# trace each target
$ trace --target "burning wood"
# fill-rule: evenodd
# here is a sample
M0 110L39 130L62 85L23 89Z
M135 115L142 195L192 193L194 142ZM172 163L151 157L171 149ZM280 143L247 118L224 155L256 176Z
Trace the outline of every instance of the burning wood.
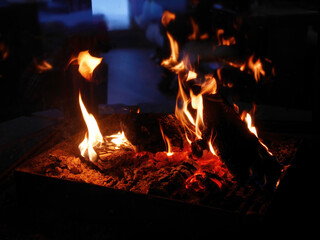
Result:
M252 125L251 117L249 114L246 118L247 126L241 119L238 113L234 112L234 108L225 103L223 99L217 92L217 87L218 83L214 77L209 75L199 76L185 64L185 60L178 63L177 58L179 54L178 46L169 34L172 53L170 58L163 61L162 65L178 73L179 89L176 107L176 115L179 120L186 131L186 137L191 145L192 151L195 156L201 157L203 150L212 149L215 147L221 159L239 182L255 182L262 186L264 185L275 186L281 172L281 166L273 156L266 145L259 139L256 130ZM260 74L265 75L259 59L253 64L253 54L248 61L248 67L253 71L256 81L260 79ZM241 64L239 67L242 72L244 69L245 65ZM212 134L215 136L212 142ZM171 66L175 64L180 67ZM171 60L174 55L174 61Z

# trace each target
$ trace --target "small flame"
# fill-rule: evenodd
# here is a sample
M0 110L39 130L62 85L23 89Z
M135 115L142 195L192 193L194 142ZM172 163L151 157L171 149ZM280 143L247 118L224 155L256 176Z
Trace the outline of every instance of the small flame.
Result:
M260 75L261 75L265 76L265 72L262 66L262 64L259 58L256 62L253 62L254 55L251 55L248 61L248 66L252 71L254 75L254 77L257 83L260 79Z
M202 139L202 135L201 128L202 128L204 124L203 119L203 101L202 94L194 95L192 91L190 89L191 105L193 109L197 110L196 118L195 129L196 139Z
M128 144L131 145L131 144L127 139L123 131L121 132L116 133L118 134L114 134L107 137L110 138L111 138L111 142L115 144L115 149L120 149L120 146L125 144L128 145Z
M253 133L258 139L258 136L256 128L252 123L252 118L250 114L248 113L243 112L245 113L241 114L245 116L244 118L242 115L242 119L247 123L247 126L250 132Z
M8 48L5 44L4 42L0 42L0 61L3 60L4 60L8 57L9 53L9 49Z
M191 23L193 32L188 37L189 40L197 40L197 39L199 36L199 27L196 23L193 18L190 18Z
M165 135L161 126L162 125L158 125L160 126L160 130L164 141L167 149L167 156L169 157L173 155L175 153L173 152L172 152L170 139Z
M197 77L197 73L193 72L194 71L189 71L188 74L186 82L187 81L192 80L192 79L196 79Z
M166 9L163 13L163 14L161 19L162 25L166 27L170 22L175 20L176 16L175 14L167 10Z
M100 131L97 123L93 115L87 112L87 111L84 105L81 97L81 93L79 91L79 102L82 114L84 119L87 126L88 131L85 136L84 140L78 146L82 156L86 158L89 158L90 161L96 161L97 157L98 157L94 149L94 147L95 147L103 143L104 141Z
M52 65L45 60L41 61L40 63L38 63L35 61L37 71L40 73L44 73L43 72L51 70L53 68Z
M88 50L79 52L78 57L79 71L80 73L86 80L91 81L92 79L92 75L95 68L101 63L102 59L103 58L97 58L90 55Z
M235 37L232 36L228 38L224 37L223 38L224 30L222 29L218 29L217 32L217 37L219 44L217 45L223 45L227 46L234 45L236 44L236 40Z
M167 36L169 40L171 49L171 54L169 58L162 61L161 65L165 67L170 67L176 65L178 63L179 53L179 49L178 44L168 32L167 35Z
M218 156L216 152L213 147L212 142L214 139L212 141L212 132L210 138L208 141L208 146L210 151L214 156Z
M245 110L241 115L241 119L244 120L247 124L247 126L250 132L254 134L258 139L261 145L266 149L269 154L269 155L273 156L273 155L269 150L268 148L262 141L259 137L257 131L256 127L254 126L252 122L252 118L250 114L245 112Z

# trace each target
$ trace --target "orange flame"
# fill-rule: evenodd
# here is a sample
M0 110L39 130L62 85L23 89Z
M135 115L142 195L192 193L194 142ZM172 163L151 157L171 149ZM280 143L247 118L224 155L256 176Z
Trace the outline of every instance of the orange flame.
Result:
M261 75L265 76L265 72L262 66L262 64L259 58L256 62L253 62L253 59L254 55L251 55L248 61L248 66L252 71L254 75L254 77L257 83L260 79L260 75Z
M175 14L167 10L166 9L163 13L163 14L161 19L162 25L166 27L170 22L175 20L176 16Z
M80 73L86 80L91 81L92 79L92 75L95 68L101 63L102 59L103 58L97 58L90 55L88 50L79 52L78 57L79 71Z
M170 139L165 135L161 126L162 125L158 125L160 126L160 130L164 141L167 149L167 156L169 157L173 155L175 153L171 151L173 150L172 149Z
M0 61L3 60L4 60L8 57L9 53L9 49L8 48L5 44L4 42L0 42Z
M40 73L44 73L43 72L51 70L53 68L52 65L45 60L41 61L40 63L38 63L35 61L37 71Z
M262 141L259 137L257 131L256 127L254 126L252 122L252 118L250 114L245 112L244 110L241 115L241 119L247 123L247 126L250 132L254 134L258 139L260 143L267 151L272 157L273 155L269 150L268 148Z
M189 40L196 40L199 36L199 27L196 23L193 18L190 18L191 23L193 32L188 37Z
M170 57L169 58L164 60L161 62L161 66L172 69L172 67L173 67L178 69L173 69L179 71L179 69L183 68L183 62L179 63L182 64L181 66L177 67L179 64L178 65L179 51L179 47L177 41L173 39L173 38L167 31L167 35L170 43L171 53Z
M124 145L128 146L132 146L132 145L128 140L125 135L123 131L122 131L112 135L105 137L108 139L110 138L112 143L115 144L115 149L120 149L120 146Z
M236 44L236 40L235 37L232 36L228 38L224 37L223 38L224 30L222 29L217 29L217 36L218 42L219 44L217 45L223 45L227 46L234 45Z
M100 131L97 123L93 115L87 112L87 111L84 105L81 97L81 93L79 91L79 102L82 114L84 119L87 126L88 131L85 136L84 140L78 146L82 156L86 158L89 158L90 161L96 161L97 157L98 157L94 149L94 147L95 147L103 143L104 141Z

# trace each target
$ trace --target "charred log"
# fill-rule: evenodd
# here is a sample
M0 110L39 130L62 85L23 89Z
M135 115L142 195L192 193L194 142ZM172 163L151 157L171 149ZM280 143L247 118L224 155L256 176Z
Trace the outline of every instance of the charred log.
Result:
M172 115L168 115L144 114L140 114L131 112L124 121L123 129L128 140L136 147L138 152L144 151L157 152L166 150L165 144L161 133L159 125L161 126L165 135L171 140L173 145L178 147L183 148L182 130L178 120Z
M217 95L211 95L204 98L204 119L206 128L205 131L205 138L209 139L213 134L214 137L213 144L217 150L222 160L237 179L240 182L245 183L247 182L256 183L260 185L267 185L274 186L279 178L282 168L276 158L270 155L267 151L261 144L256 136L249 131L246 125L232 107L228 105Z

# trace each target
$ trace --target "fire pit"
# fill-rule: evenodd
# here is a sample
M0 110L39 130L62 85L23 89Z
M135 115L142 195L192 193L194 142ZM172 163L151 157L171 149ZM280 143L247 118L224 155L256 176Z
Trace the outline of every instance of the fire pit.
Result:
M253 101L244 108L239 92L244 89L249 93L267 76L275 75L272 65L267 71L264 66L273 64L270 59L259 59L254 53L246 54L243 59L224 58L219 60L220 67L212 72L202 71L199 61L191 54L184 54L183 58L179 57L179 47L177 42L168 31L167 36L171 50L170 56L162 61L161 66L177 75L177 92L175 114L142 114L138 107L130 109L130 114L111 114L97 122L93 114L98 113L94 98L95 94L87 89L88 83L95 84L93 77L95 68L101 63L102 59L90 55L89 50L81 52L69 61L72 66L79 65L78 69L70 68L70 74L76 74L74 87L79 89L78 101L82 116L87 128L87 132L81 132L37 156L30 159L16 169L19 190L24 203L57 204L64 211L72 210L76 216L80 216L73 204L78 201L82 214L94 217L97 213L107 215L113 212L114 216L130 215L134 218L138 215L143 218L176 216L190 218L209 219L218 226L228 226L261 221L269 210L288 169L293 162L300 142L296 137L290 137L283 134L257 131L254 116L257 106ZM217 29L217 47L236 45L236 37L224 35L224 29ZM200 35L195 21L191 19L193 33L187 38L191 41L208 39L208 34ZM165 11L161 22L166 26L175 19L175 14ZM73 94L71 98L72 104L77 102ZM241 76L242 82L238 81L237 76ZM83 98L80 91L85 92ZM72 113L78 112L73 108ZM79 81L85 83L80 86Z
M51 197L63 205L66 198L70 197L75 201L83 201L88 198L101 212L109 211L110 206L120 209L130 215L137 211L142 215L149 216L162 216L174 215L185 211L191 216L197 212L204 217L219 215L219 224L227 225L239 218L261 220L268 210L276 191L269 188L239 183L230 172L224 163L209 151L205 150L201 158L194 157L191 148L187 150L176 144L182 142L182 146L188 144L181 136L171 137L176 131L178 120L172 115L156 115L132 113L128 115L111 115L106 117L99 122L102 135L107 143L99 147L94 147L97 151L97 160L92 162L79 153L78 147L85 133L80 133L45 152L27 161L15 171L24 202L36 202L50 199ZM166 150L164 142L153 142L153 146L149 145L148 149L164 149L161 151L153 152L145 150L138 151L124 138L124 133L113 134L122 131L121 126L133 118L139 116L142 127L148 128L148 124L156 119L161 123L163 136L170 136L171 142L171 151ZM279 135L272 135L270 150L284 166L287 166L294 160L298 145L298 139ZM286 176L286 167L281 174L279 180ZM282 184L278 181L276 188ZM167 129L173 129L170 133ZM77 195L80 199L76 200Z

